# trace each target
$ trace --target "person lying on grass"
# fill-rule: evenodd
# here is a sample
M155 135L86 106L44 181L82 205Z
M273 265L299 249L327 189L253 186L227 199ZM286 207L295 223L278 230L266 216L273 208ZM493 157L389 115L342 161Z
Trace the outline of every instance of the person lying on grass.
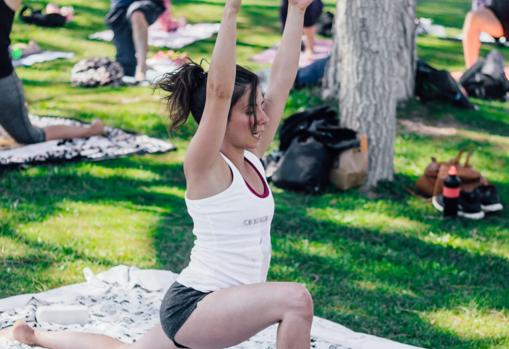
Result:
M3 334L27 344L56 349L136 348L157 349L179 348L208 349L230 347L241 343L272 324L278 324L277 349L310 349L310 334L313 316L312 296L302 284L290 282L266 282L271 253L270 228L274 210L274 201L266 180L260 159L272 142L297 71L305 10L312 0L289 0L288 14L282 40L272 67L266 97L262 95L256 74L236 64L236 19L241 7L241 0L227 0L208 72L196 63L188 62L175 72L165 75L159 86L171 94L167 97L172 129L184 124L190 112L198 123L197 131L190 142L184 162L186 185L185 203L194 223L195 244L191 252L190 262L167 292L160 309L160 323L133 344L126 344L108 336L65 331L51 332L31 328L24 322L18 322Z

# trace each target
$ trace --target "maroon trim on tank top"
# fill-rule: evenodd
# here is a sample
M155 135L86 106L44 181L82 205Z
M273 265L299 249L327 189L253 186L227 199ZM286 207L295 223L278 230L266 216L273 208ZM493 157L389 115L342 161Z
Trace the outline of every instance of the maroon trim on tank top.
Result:
M244 178L244 180L249 190L255 195L260 198L264 198L268 197L269 193L269 189L267 184L265 180L261 174L255 166L249 159L245 158L245 159L253 168L261 180L263 184L264 189L262 194L257 193L250 185Z

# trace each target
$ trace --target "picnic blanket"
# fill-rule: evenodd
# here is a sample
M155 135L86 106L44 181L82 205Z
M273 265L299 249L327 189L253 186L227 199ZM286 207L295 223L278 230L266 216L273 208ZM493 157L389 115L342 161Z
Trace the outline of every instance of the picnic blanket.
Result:
M51 61L58 59L69 59L74 57L74 53L70 52L54 51L44 51L32 54L17 60L13 60L14 67L23 66L31 66L35 64L44 62Z
M86 282L35 294L28 294L0 299L0 329L11 326L18 319L24 319L30 324L46 330L68 330L83 331L106 334L127 342L132 342L138 338L159 322L159 307L166 290L176 278L176 274L163 270L141 270L133 267L117 266L105 272L95 275L88 269L84 271ZM316 316L313 321L311 347L315 349L417 349L417 347L362 333L358 333L338 324ZM37 308L44 305L82 305L88 309L89 321L84 324L61 325L54 323L39 322L36 317ZM277 326L273 325L244 342L231 348L240 349L274 349ZM0 337L0 349L27 349L32 348Z
M326 57L330 54L333 47L333 41L329 39L316 39L314 50L315 50L313 57L311 59L307 57L302 51L299 59L299 67L303 67L309 65L314 61L318 59ZM250 58L251 61L259 63L272 63L276 55L278 46L274 46L259 53Z
M174 49L179 49L195 42L196 41L207 39L219 31L220 23L200 23L196 24L187 24L179 28L173 32L162 31L158 26L153 25L149 27L148 42L150 46L171 48ZM99 32L90 35L88 39L107 41L112 41L113 37L113 33L110 29L105 31Z
M70 161L82 159L89 160L99 160L110 159L132 154L167 152L175 149L174 145L169 142L139 134L135 134L118 128L106 127L106 135L87 138L80 138L60 140L55 140L29 145L19 145L10 139L4 130L0 128L0 167L14 167L22 165ZM30 119L33 124L39 127L54 125L86 125L79 121L69 119L49 117L40 117L31 115Z

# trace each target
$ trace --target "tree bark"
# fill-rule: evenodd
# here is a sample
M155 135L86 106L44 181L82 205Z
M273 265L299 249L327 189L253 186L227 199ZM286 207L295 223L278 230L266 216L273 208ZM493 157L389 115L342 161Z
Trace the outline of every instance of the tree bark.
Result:
M330 62L323 81L322 94L323 98L339 98L340 120L341 125L368 135L369 149L369 171L366 186L371 187L376 185L379 180L393 180L394 141L396 134L396 101L408 99L413 94L415 63L415 0L338 0L336 12L335 37L335 45Z
M416 25L415 21L416 15L416 0L398 0L400 3L398 24L398 41L397 56L398 64L396 68L398 73L396 81L397 87L396 97L398 102L403 102L409 99L414 95L416 62L416 37L415 33Z

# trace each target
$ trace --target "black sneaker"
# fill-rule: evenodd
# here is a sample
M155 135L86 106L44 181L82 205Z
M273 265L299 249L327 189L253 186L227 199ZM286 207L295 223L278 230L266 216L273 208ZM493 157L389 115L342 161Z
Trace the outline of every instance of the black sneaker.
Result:
M481 219L485 217L485 213L481 208L481 199L480 194L477 190L473 190L475 191L469 192L461 191L458 203L458 216L463 217L469 219L477 220ZM444 201L442 195L433 196L432 201L434 207L442 213L444 209Z
M484 212L489 213L497 212L502 211L503 207L498 196L496 189L493 185L482 185L477 188L478 192L479 191L481 199L481 207Z

